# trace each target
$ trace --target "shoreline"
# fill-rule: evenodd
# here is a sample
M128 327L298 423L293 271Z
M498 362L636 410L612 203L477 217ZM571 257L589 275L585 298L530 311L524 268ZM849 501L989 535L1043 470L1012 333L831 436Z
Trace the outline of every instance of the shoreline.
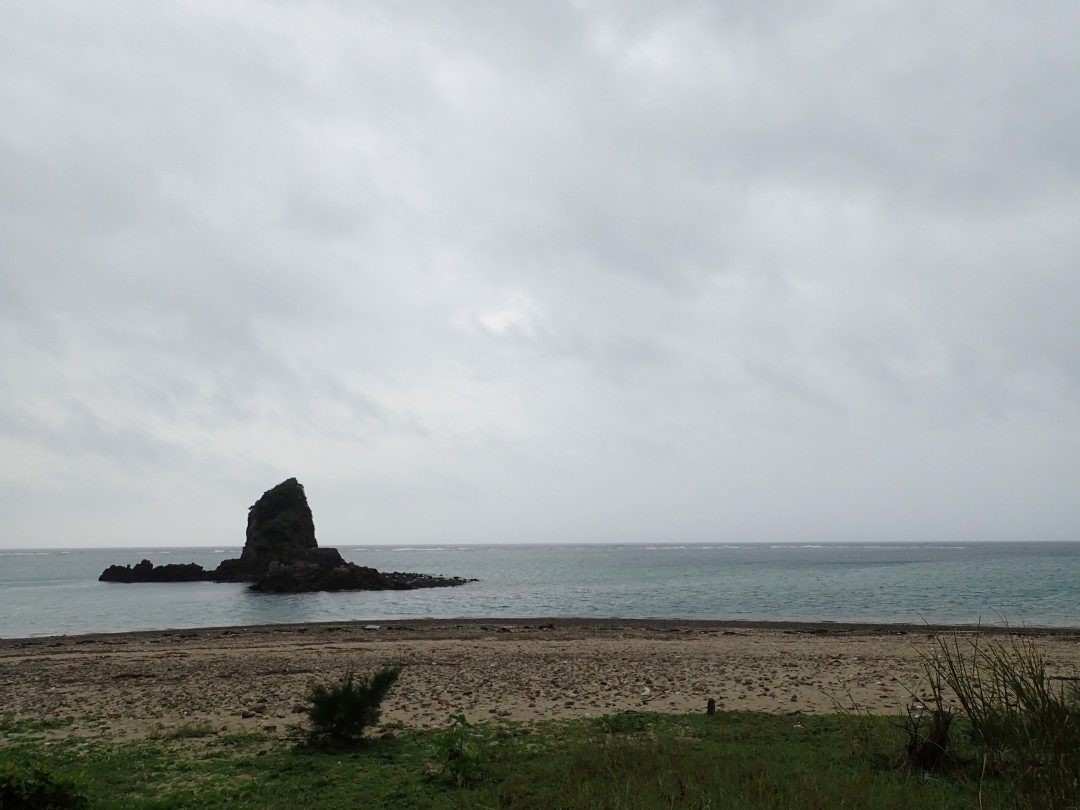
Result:
M389 631L406 632L445 633L447 638L460 637L462 631L479 630L498 626L523 628L550 624L555 630L569 628L601 630L605 628L634 626L644 630L755 630L808 633L816 635L905 635L923 633L980 633L986 635L1026 635L1080 638L1080 626L983 624L977 623L850 622L826 620L739 620L644 617L546 617L476 617L452 618L365 619L270 623L109 631L47 635L0 637L0 650L8 646L94 639L202 634L306 631L325 627L360 628L377 625Z
M403 666L402 676L384 703L383 721L421 728L444 725L450 714L463 713L473 722L502 719L525 722L636 711L699 712L711 697L720 709L794 714L830 712L854 707L863 712L895 714L921 699L924 688L923 658L943 635L1021 635L1037 644L1052 674L1074 676L1080 669L1080 629L991 626L722 621L663 619L530 619L422 619L263 625L0 639L0 693L5 694L4 711L16 719L59 720L48 734L138 739L163 735L195 723L215 734L258 731L280 736L303 719L297 709L312 681L331 682L350 670L363 675L389 663Z

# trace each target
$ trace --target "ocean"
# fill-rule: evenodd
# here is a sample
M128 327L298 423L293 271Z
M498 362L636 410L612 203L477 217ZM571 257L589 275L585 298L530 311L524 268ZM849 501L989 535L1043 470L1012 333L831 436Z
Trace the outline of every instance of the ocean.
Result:
M99 572L112 563L197 562L210 569L226 558L239 556L240 548L0 550L0 638L274 623L422 618L589 617L974 624L1080 627L1080 543L1022 543L759 545L502 545L395 547L371 546L338 547L345 559L385 571L408 571L479 579L463 587L409 591L294 594L256 594L235 583L127 584L98 583Z

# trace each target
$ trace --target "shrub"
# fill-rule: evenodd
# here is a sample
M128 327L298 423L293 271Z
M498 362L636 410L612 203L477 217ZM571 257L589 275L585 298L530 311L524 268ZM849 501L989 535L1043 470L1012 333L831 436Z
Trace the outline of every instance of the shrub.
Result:
M939 704L943 685L953 692L970 725L971 738L981 755L985 772L1010 777L1029 807L1076 807L1080 798L1080 704L1075 686L1067 688L1064 679L1055 685L1039 650L1030 638L1011 635L1008 640L988 640L978 634L963 641L959 635L939 640L934 651L925 662Z
M169 730L162 728L155 734L151 733L151 738L172 740L193 739L216 735L216 729L213 723L203 720L182 723Z
M73 783L55 776L46 768L38 766L28 771L21 770L9 763L0 772L0 808L15 810L80 810L89 806L88 799L77 791Z
M442 762L438 772L445 778L459 788L477 784L484 777L486 740L472 725L464 714L454 714L449 717L451 725L438 736L438 759Z
M630 733L639 733L648 729L648 718L641 712L628 711L617 714L610 714L601 716L595 719L594 723L599 730L607 734Z
M909 709L906 721L902 726L907 736L905 749L909 762L919 769L926 771L933 770L950 760L950 731L955 712L950 708L942 708L939 701L938 706L928 711L923 708L913 707Z
M400 675L400 667L385 667L370 675L357 680L351 671L347 672L341 680L328 686L323 684L313 683L306 698L308 705L306 713L311 725L308 738L316 742L327 742L340 745L354 743L362 736L365 729L378 722L381 713L380 704Z

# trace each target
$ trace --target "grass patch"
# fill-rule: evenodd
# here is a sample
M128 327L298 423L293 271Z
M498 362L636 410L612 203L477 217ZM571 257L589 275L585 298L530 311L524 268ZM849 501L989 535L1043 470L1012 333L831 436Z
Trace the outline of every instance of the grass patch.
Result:
M83 810L88 807L88 799L79 792L75 785L52 773L46 768L39 765L27 770L10 763L0 769L0 808L40 808L44 810Z
M938 638L935 648L924 660L938 714L942 713L946 693L954 694L966 723L966 734L977 753L983 772L1011 778L1017 787L1017 805L1034 808L1075 808L1080 806L1080 695L1076 679L1051 676L1037 646L1030 637L1016 634L1002 638L954 635Z
M372 738L367 746L341 751L289 746L280 740L256 734L193 740L175 737L139 743L109 743L81 740L12 742L0 749L0 761L26 770L43 764L59 777L72 780L97 808L166 808L348 806L395 808L727 808L969 808L979 806L989 809L1013 807L1008 776L981 781L978 761L927 776L905 764L903 734L889 718L841 716L783 716L749 713L671 715L643 714L535 724L456 724L459 734L477 753L466 780L442 777L447 758L461 759L447 730L399 731L389 738Z
M181 723L171 728L161 727L154 733L150 735L152 739L174 740L197 739L213 736L216 732L215 724L205 720L198 720Z
M16 718L10 714L0 715L0 734L9 735L40 733L68 727L74 724L74 718L70 716L58 717L41 717L37 718L31 717Z

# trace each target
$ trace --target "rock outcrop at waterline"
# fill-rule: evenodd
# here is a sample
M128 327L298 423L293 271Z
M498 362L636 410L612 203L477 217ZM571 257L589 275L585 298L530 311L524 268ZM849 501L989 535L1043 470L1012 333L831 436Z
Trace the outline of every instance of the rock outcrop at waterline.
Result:
M336 548L319 548L315 538L313 518L303 487L294 477L267 491L250 509L244 549L239 559L226 560L210 572L195 563L155 566L147 559L133 566L110 565L99 577L99 581L124 583L145 582L249 582L253 591L283 593L358 590L402 590L422 588L459 586L475 580L402 572L383 573L372 568L345 561Z
M407 590L420 588L451 587L463 585L472 580L456 577L442 577L423 574L394 572L384 573L373 568L342 561L340 565L329 567L311 563L295 563L289 566L272 562L266 575L251 586L251 590L261 592L291 593L317 591L369 590Z
M99 577L99 581L127 583L142 582L181 582L204 581L210 578L210 572L205 571L202 566L194 563L182 564L169 564L157 566L145 559L133 566L111 565Z

